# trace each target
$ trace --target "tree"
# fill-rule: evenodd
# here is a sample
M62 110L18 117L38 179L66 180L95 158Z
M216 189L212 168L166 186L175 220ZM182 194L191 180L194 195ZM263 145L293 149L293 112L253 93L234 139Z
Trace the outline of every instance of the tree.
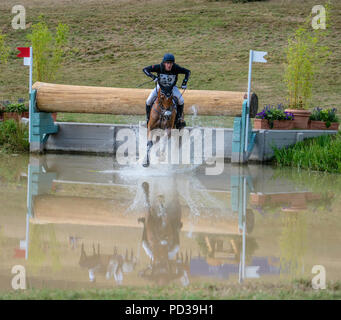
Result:
M68 40L69 27L65 24L58 23L55 35L52 34L47 25L43 20L42 15L39 18L40 21L32 26L32 33L27 36L30 41L31 41L33 49L33 66L34 72L33 77L34 81L51 82L55 79L62 62L65 49Z
M0 30L0 64L6 64L8 59L9 53L9 48L6 46L5 41L6 35L2 34Z
M321 36L327 33L322 29L314 30L310 28L310 16L304 25L299 27L296 31L293 36L288 39L287 56L287 64L285 72L285 81L287 85L288 93L289 107L295 109L305 109L309 108L312 95L312 91L317 72L325 62L329 54L329 47L321 45Z

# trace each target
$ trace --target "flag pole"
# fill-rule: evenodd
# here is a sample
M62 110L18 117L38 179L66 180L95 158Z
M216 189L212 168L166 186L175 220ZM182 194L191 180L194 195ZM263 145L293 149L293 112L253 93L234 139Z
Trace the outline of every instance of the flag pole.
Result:
M251 83L252 71L253 54L253 50L250 50L249 64L248 83L248 91L247 98L248 100L247 107L248 105L246 117L245 136L245 144L244 149L245 153L247 151L248 143L248 138L249 120L250 102Z
M33 49L31 45L30 50L30 56L29 73L29 143L31 143L31 121L33 112L31 102L32 84L33 58Z

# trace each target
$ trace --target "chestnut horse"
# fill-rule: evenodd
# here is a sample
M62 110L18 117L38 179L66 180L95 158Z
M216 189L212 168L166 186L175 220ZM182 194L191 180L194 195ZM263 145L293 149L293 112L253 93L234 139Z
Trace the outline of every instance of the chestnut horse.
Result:
M183 253L180 260L180 231L182 227L181 216L181 208L175 180L167 180L168 183L166 188L160 190L158 183L150 190L150 186L148 182L143 182L142 187L146 204L148 209L145 214L145 216L138 219L138 222L143 224L142 245L146 253L151 259L148 267L139 273L141 277L155 281L160 285L165 285L170 281L184 276L187 280L187 274L189 274L189 268L186 269L190 262L188 255L184 264ZM162 184L162 179L158 181ZM159 192L155 193L156 189Z
M147 153L145 158L143 162L143 166L148 167L150 163L150 150L153 145L152 138L152 130L159 129L166 130L167 136L169 138L171 133L171 129L175 128L176 110L175 103L173 99L172 90L163 89L159 88L157 98L153 104L150 115L147 130Z

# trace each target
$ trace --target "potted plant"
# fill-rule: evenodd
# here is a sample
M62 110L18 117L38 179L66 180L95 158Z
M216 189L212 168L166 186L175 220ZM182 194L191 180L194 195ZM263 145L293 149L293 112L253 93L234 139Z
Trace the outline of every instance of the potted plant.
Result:
M3 116L5 108L0 102L0 121L4 120L3 119Z
M28 117L28 107L23 103L10 103L5 106L4 119L5 120L12 119L16 119L14 120L19 121L22 116Z
M314 81L316 77L316 73L321 67L329 54L329 49L325 46L320 45L320 30L312 30L308 24L299 28L298 28L293 37L288 39L287 56L287 66L285 72L285 81L287 85L289 101L289 107L286 111L294 114L294 128L301 129L307 129L310 115L311 113L309 110Z
M14 119L14 120L18 121L19 119L19 114L17 112L16 104L10 103L9 103L5 105L4 116L4 120Z
M313 110L313 111L309 118L310 122L309 124L309 128L313 130L338 130L339 124L339 120L336 114L336 108L330 109L323 109L318 107Z
M280 104L276 107L268 105L260 112L256 116L254 122L254 129L273 129L288 130L293 128L293 121L294 117L293 114L284 110L284 105Z
M18 104L20 104L20 106L18 106L18 113L21 113L21 117L28 118L29 118L29 109L27 105L25 105L25 99L23 98L19 98L18 100Z

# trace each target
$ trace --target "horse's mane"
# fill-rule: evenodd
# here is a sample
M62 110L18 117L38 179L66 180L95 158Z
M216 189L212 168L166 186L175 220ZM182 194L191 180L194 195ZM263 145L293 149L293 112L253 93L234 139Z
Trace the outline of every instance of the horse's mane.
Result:
M163 105L168 108L173 102L173 97L172 92L168 98L167 99L166 95L164 95L164 99L161 98L161 95L162 91L161 86L158 91L157 97L157 101L160 102L162 102L163 99Z

